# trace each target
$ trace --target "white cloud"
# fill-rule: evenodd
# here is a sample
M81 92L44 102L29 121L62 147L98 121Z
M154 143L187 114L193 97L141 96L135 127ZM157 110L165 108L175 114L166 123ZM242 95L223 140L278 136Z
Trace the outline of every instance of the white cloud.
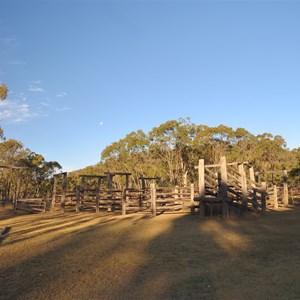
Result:
M101 126L105 123L102 121L98 124Z
M32 84L37 85L42 83L42 80L36 80L32 81Z
M33 92L43 92L46 91L42 88L37 86L32 86L34 85L30 86L29 85L28 91Z
M64 107L58 108L55 110L59 112L67 111L71 110L71 108L67 106L62 106Z
M57 93L56 97L64 97L68 94L66 92L60 91L61 92Z
M47 102L40 102L39 104L42 106L47 107L51 107L51 105Z
M22 123L27 121L33 118L38 117L38 113L31 111L31 107L28 104L24 103L19 103L15 101L3 101L1 102L0 103L0 120L4 120L10 123Z

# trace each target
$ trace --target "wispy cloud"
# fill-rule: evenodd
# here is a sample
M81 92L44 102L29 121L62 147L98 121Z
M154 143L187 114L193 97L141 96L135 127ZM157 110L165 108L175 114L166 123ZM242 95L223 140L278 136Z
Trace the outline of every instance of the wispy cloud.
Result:
M12 60L7 63L10 65L16 65L16 66L20 65L24 65L28 64L24 61L18 60Z
M55 110L59 112L67 111L71 110L71 108L67 106L62 106L64 107L58 108Z
M31 82L32 84L37 85L42 83L42 80L35 80Z
M61 91L55 95L57 96L55 97L64 97L68 94L66 92Z
M42 92L46 91L42 88L38 86L31 85L30 87L29 85L28 91L33 92Z
M15 101L2 101L4 102L0 102L0 120L4 120L10 123L22 123L27 121L33 118L38 117L38 113L32 111L30 106L28 105L30 104L23 103L19 103Z
M18 45L18 42L16 38L12 37L6 37L4 38L0 38L0 46L5 47L14 47Z
M40 102L39 104L44 107L51 107L51 105L47 102Z

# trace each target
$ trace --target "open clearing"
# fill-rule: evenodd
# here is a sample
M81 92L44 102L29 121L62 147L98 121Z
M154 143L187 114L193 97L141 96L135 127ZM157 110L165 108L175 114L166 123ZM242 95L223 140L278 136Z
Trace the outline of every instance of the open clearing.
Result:
M239 219L200 219L198 215L180 214L166 214L155 217L138 214L123 216L110 214L80 213L50 213L34 215L14 215L11 210L2 208L0 215L0 229L8 226L9 231L0 241L0 299L300 299L300 208L268 212L264 215L251 214Z

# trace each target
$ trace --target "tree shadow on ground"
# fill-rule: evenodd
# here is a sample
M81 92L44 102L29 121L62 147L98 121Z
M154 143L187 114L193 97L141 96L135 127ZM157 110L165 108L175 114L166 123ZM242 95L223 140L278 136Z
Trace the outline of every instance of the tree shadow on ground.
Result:
M91 222L82 222L81 215L70 217L78 221L77 228L75 223L70 223L68 228L56 231L46 230L44 234L34 236L14 244L5 244L1 246L13 261L3 264L0 270L0 299L178 299L296 299L300 292L299 282L300 278L300 264L299 257L300 243L298 238L300 209L291 211L271 212L264 215L252 215L237 219L224 220L217 218L200 219L198 215L161 215L153 218L145 215L111 216L100 217L90 214ZM31 249L31 240L35 242L36 248ZM52 222L61 222L61 218L55 218ZM20 230L20 237L27 233ZM64 233L65 229L74 229ZM24 254L29 250L29 256Z

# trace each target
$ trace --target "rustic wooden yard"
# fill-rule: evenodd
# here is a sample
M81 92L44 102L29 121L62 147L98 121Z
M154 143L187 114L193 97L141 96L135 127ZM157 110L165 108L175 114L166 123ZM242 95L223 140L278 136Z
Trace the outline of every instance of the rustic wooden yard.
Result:
M300 208L268 211L264 214L251 214L235 219L208 218L200 219L198 215L182 214L165 214L154 217L143 214L122 215L103 213L57 213L14 215L11 210L0 208L0 230L7 227L0 240L0 299L300 299Z

